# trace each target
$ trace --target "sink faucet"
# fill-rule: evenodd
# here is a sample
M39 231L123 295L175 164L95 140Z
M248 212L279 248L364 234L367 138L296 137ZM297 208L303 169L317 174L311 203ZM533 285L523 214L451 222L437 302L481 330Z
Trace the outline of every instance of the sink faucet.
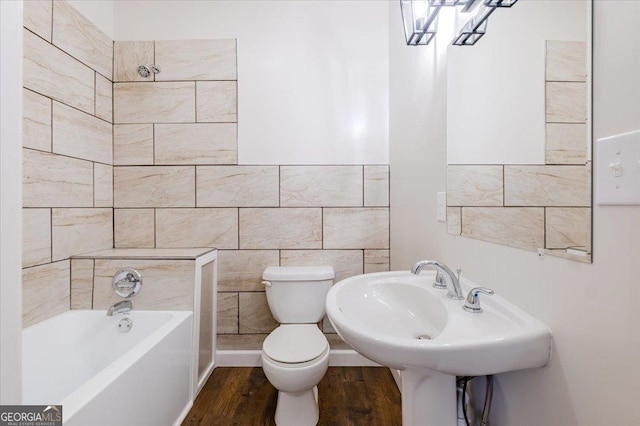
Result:
M460 286L458 277L445 265L435 260L423 260L416 263L413 267L411 271L413 274L418 275L425 266L432 266L440 273L448 291L447 296L452 299L459 300L463 299L464 297Z
M107 316L112 316L115 314L121 314L129 313L133 308L133 304L131 300L124 300L117 302L110 306L107 311Z

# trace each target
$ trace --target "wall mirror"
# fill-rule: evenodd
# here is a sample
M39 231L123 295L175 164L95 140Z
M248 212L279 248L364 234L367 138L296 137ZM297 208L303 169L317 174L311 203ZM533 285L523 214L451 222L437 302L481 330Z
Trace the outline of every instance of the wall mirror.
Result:
M475 46L449 46L447 63L447 228L449 233L590 263L592 256L591 233L591 49L592 5L590 0L574 1L519 0L508 12L492 14L486 34Z

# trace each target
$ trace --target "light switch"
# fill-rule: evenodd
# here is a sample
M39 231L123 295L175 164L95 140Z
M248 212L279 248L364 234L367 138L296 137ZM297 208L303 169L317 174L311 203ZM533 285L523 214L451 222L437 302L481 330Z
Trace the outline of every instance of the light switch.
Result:
M600 139L596 141L596 203L604 205L633 205L640 204L640 131L636 131Z
M437 195L437 220L441 222L446 222L446 192L438 192Z

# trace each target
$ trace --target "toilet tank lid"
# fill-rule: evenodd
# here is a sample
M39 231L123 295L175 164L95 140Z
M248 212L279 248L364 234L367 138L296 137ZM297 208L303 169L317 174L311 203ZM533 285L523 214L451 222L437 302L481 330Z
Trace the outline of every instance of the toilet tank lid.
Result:
M295 281L322 280L332 279L336 276L332 266L272 266L266 268L263 274L263 279L273 281Z

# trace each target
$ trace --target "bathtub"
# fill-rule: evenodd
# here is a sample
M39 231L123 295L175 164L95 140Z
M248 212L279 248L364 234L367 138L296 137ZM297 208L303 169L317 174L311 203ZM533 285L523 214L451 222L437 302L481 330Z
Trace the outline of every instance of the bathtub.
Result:
M180 423L192 405L193 358L192 347L192 311L133 311L127 316L133 323L131 330L123 334L117 327L124 315L106 316L105 311L83 311L77 310L64 313L23 330L23 404L36 405L62 404L64 426L133 425L171 425Z

